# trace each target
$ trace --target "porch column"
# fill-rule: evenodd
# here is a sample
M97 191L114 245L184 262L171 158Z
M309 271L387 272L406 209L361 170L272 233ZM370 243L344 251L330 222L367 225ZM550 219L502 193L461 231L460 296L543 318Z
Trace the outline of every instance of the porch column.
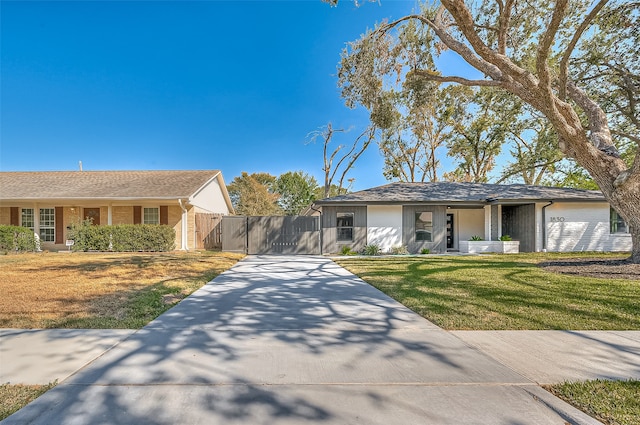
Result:
M33 204L34 216L34 233L38 235L38 238L40 235L40 215L38 206L37 202Z
M491 224L492 220L491 211L491 205L485 205L484 208L484 213L485 229L484 231L485 235L485 239L490 241L491 239L492 231Z
M497 206L497 233L499 239L502 235L502 206L503 205L499 204Z
M543 223L542 216L543 208L544 204L539 203L535 203L535 246L534 248L535 252L541 252L543 249L543 241L542 239L544 234L543 229Z
M185 206L186 202L183 203L183 199L178 199L178 202L182 210L181 221L181 250L188 251L188 211Z
M112 205L110 202L108 205L108 206L107 225L111 226L112 224Z

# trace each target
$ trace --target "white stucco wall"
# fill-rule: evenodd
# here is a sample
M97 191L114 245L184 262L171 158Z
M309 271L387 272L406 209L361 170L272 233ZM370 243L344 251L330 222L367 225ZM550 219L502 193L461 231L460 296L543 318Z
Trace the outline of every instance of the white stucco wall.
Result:
M402 206L390 205L384 206L367 206L367 244L375 244L379 246L383 252L387 252L393 247L402 245Z
M485 209L467 209L453 210L448 210L448 212L454 213L454 241L455 239L454 245L456 248L460 245L456 242L463 241L468 241L472 236L477 235L485 239L489 239L485 234Z
M197 193L191 198L190 203L195 206L197 212L219 213L224 214L229 214L229 209L225 200L222 189L220 186L218 179L213 179L207 184Z
M546 208L545 224L547 232L547 251L629 251L631 247L631 238L629 234L610 234L610 211L608 203L557 203Z

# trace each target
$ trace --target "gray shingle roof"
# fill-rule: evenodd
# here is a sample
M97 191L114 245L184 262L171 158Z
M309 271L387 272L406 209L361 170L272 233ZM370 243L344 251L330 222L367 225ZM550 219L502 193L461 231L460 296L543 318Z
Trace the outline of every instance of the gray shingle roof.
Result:
M66 172L62 171L46 172L0 172L0 200L41 199L117 199L140 198L158 199L187 198L192 195L208 181L220 172L216 170L198 171L188 170L186 171L78 171Z
M586 201L605 201L603 194L597 191L552 187L533 186L520 184L508 185L468 183L436 182L434 183L393 183L357 192L316 201L316 205L351 204L419 203L425 202L436 203L453 203L460 202L485 203L489 200L504 201L545 201L549 200Z

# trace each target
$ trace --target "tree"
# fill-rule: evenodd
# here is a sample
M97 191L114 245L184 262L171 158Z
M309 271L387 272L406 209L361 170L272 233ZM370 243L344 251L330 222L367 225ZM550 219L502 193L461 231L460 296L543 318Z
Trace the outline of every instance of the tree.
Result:
M497 91L484 87L474 93L470 91L464 93L460 91L460 97L468 98L466 111L453 124L454 133L447 145L449 150L448 155L459 160L457 168L452 172L445 174L445 179L452 181L474 182L483 183L488 182L488 174L495 166L496 158L500 153L507 134L507 128L515 121L515 116L509 111L498 107L499 97Z
M272 189L276 181L275 177L266 173L255 173L250 175L246 172L242 172L241 176L235 177L232 182L228 185L228 191L235 210L238 215L262 216L277 215L282 215L282 209L278 206L277 201L279 197Z
M344 182L347 174L361 155L365 152L368 147L375 138L376 129L373 125L369 127L355 139L346 152L342 150L348 146L344 145L338 145L329 155L329 146L336 132L340 133L344 133L345 129L340 129L334 130L332 124L328 122L328 125L317 131L310 133L310 142L315 142L318 138L322 138L323 142L323 161L324 183L324 198L329 197L333 185L339 172L338 187L338 194L344 191ZM338 154L342 151L344 152L339 156Z
M418 85L409 84L397 97L395 117L390 127L383 130L379 148L385 162L383 173L386 179L407 182L439 181L440 162L438 155L452 136L453 123L461 117L465 105L460 101L460 88L454 86L442 87L438 84Z
M288 172L281 175L276 179L274 189L279 195L278 204L283 211L285 215L298 215L316 200L316 196L318 185L315 178L302 171L296 171L294 172Z
M521 181L526 184L533 185L540 185L552 178L558 169L558 164L562 159L562 154L559 150L557 136L549 121L539 113L526 105L516 97L511 104L514 113L519 117L516 122L506 127L510 143L510 153L514 161L505 165L501 177L495 182L499 184L508 181Z
M622 159L613 139L610 123L617 123L612 111L619 111L631 125L636 117L640 86L637 82L640 57L637 53L640 22L640 3L621 0L599 0L595 3L587 0L540 0L533 6L524 0L482 0L469 5L462 0L441 0L438 7L424 7L422 11L379 26L348 45L343 55L339 71L339 80L347 106L363 105L371 111L372 116L379 112L385 86L410 80L417 80L501 89L519 98L548 119L556 133L561 151L587 170L612 206L629 223L633 246L631 260L640 264L640 139L634 131L626 137L634 143L628 162ZM467 74L443 75L437 68L435 59L445 50L452 51L483 75L478 77ZM594 93L599 86L606 87L606 82L617 78L617 86L622 92L616 99L628 99L617 106L607 107L603 98ZM422 27L424 49L418 57L411 50L415 43L404 43L401 29L409 24ZM614 55L600 51L601 45L615 46Z
M556 172L548 177L544 180L544 185L562 187L567 187L579 189L598 190L598 186L587 172L573 161L566 159L558 163Z

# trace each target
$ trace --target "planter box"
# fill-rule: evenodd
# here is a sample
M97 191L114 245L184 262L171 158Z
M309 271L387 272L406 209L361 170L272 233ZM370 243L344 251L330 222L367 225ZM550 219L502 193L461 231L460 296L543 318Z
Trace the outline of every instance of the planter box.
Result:
M459 250L463 253L519 253L519 241L459 241Z

